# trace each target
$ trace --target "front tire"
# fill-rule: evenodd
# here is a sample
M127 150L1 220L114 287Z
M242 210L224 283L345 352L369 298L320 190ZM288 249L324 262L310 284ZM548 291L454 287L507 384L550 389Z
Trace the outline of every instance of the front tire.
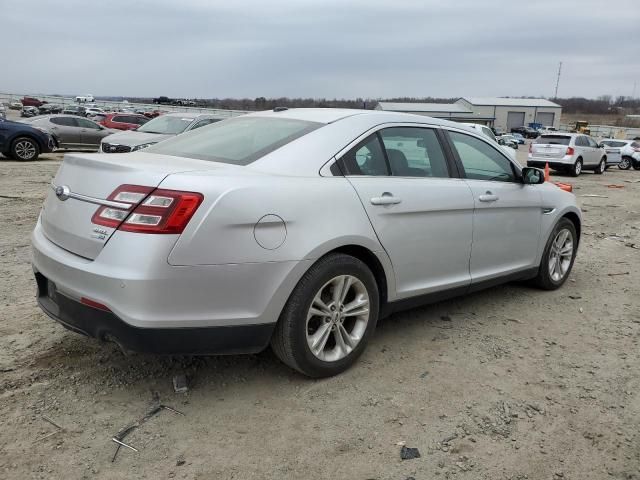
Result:
M604 158L602 158L599 164L594 171L595 174L602 174L605 172L606 168L606 159Z
M318 378L336 375L348 369L362 353L377 323L379 308L379 295L376 280L369 268L357 258L345 254L335 253L323 257L307 271L293 291L282 312L271 341L272 350L285 364L310 377Z
M40 149L38 143L34 140L28 137L19 137L12 142L11 147L11 157L20 161L32 161L37 159L40 153Z
M540 263L537 277L533 281L534 285L545 290L555 290L562 286L570 274L576 256L578 240L574 224L568 219L563 217L559 221L551 233L548 240Z
M578 158L574 164L570 172L573 177L578 177L582 171L582 169L583 163L581 158Z

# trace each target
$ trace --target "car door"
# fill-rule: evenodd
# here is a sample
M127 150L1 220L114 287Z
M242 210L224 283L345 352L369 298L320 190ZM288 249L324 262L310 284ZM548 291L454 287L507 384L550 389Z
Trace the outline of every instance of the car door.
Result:
M601 159L603 155L603 151L601 149L592 137L586 136L586 140L587 140L590 158L590 165L595 166L599 164Z
M458 131L449 130L448 134L460 169L473 194L474 201L473 234L470 268L472 285L476 283L534 267L539 247L540 227L542 215L541 195L538 187L534 185L525 185L521 182L518 170L512 162L495 147L480 137Z
M98 124L88 119L78 118L76 120L80 126L82 146L86 148L98 148L102 138L108 134L106 130L101 128Z
M437 129L411 126L390 126L372 134L349 150L339 161L342 170L357 192L378 237L392 263L395 275L397 299L404 298L456 287L467 288L470 282L469 261L471 250L473 199L471 192L463 180L455 177L452 165L446 156Z
M588 146L588 142L584 135L580 135L575 138L575 142L576 158L578 157L582 158L583 165L587 165L591 164L591 160L590 153Z
M51 131L57 139L60 147L63 148L72 148L81 146L82 142L81 137L81 129L77 121L78 118L71 116L62 116L58 117L51 117L49 120L51 124Z

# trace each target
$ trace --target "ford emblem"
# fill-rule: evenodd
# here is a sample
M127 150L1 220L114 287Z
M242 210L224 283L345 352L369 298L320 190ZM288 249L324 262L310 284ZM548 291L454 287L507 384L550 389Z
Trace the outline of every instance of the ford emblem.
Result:
M68 186L57 186L55 189L55 193L57 197L59 200L64 201L68 199L69 198L70 190Z

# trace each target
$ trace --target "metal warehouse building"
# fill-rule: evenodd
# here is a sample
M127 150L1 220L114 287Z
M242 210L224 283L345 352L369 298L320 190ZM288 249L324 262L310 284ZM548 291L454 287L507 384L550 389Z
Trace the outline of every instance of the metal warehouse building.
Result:
M535 123L559 128L562 106L545 99L506 98L490 97L463 97L452 104L412 103L400 103L380 102L375 108L379 110L394 111L417 114L463 122L483 123L508 132L511 128Z

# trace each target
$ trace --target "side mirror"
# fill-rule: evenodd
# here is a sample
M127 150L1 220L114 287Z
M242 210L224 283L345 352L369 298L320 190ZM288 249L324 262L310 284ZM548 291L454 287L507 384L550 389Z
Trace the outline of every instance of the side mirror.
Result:
M505 143L504 139L500 138L498 138L497 141L499 145L505 145Z
M524 167L522 170L522 180L524 184L529 184L533 185L545 183L545 175L543 170L537 168L531 167Z

